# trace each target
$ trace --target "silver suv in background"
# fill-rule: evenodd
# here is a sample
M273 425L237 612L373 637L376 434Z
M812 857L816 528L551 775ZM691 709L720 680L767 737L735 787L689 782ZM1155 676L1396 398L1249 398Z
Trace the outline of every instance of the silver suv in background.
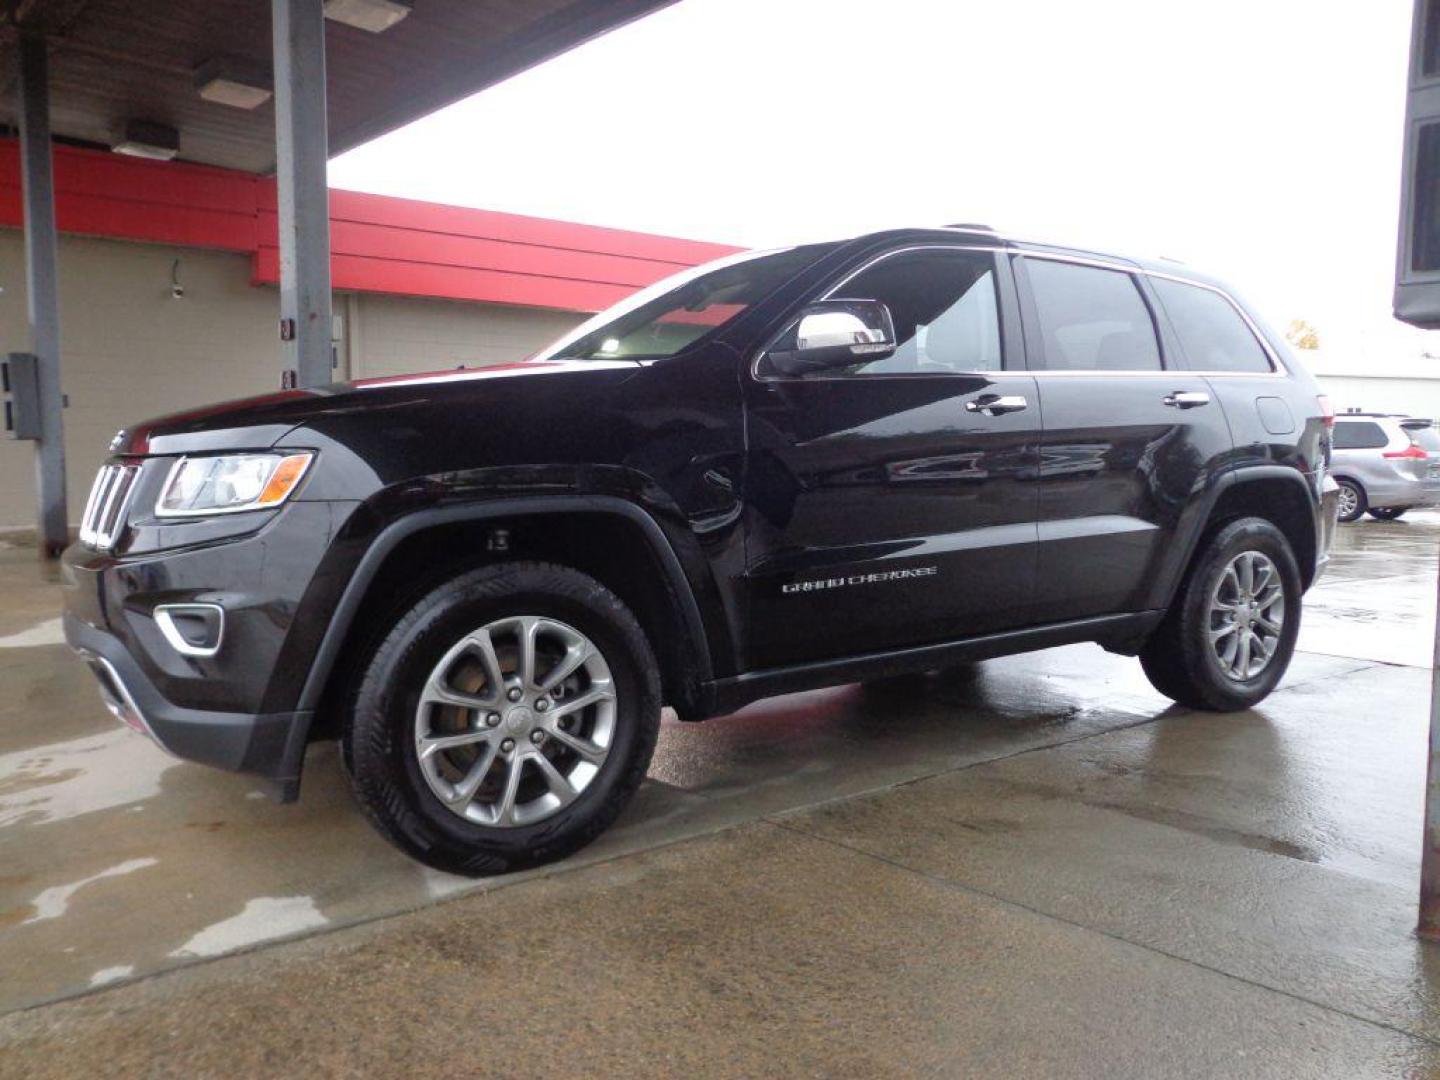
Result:
M1345 413L1335 416L1331 472L1340 487L1339 520L1350 523L1368 512L1378 520L1395 520L1408 509L1440 505L1440 435L1430 420L1383 414Z

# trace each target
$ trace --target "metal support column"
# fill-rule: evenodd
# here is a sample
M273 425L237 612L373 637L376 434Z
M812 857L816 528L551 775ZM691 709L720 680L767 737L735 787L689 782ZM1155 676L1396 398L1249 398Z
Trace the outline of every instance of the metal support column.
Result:
M332 382L332 316L327 169L328 141L326 108L325 25L322 0L272 0L272 14L279 222L281 324L283 383L305 387Z
M37 540L42 556L55 556L68 544L68 532L60 359L57 269L57 239L53 186L46 42L42 37L26 34L19 41L18 115L21 156L29 341L30 351L37 357L40 436L35 445L36 485L39 509Z
M1424 939L1440 940L1440 621L1437 622L1432 661L1429 734L1420 880L1420 894L1417 933ZM1440 582L1437 582L1437 611L1440 611Z

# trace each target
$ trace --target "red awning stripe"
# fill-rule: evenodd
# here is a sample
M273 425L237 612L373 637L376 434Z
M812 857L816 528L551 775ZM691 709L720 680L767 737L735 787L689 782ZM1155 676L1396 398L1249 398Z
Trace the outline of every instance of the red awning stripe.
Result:
M677 270L740 250L729 246L546 219L337 190L331 192L332 281L336 289L500 303L578 311L595 311ZM96 150L57 145L55 152L57 223L62 232L248 253L253 257L252 281L259 285L279 283L275 180L208 166L127 158ZM22 227L18 143L0 138L0 226Z

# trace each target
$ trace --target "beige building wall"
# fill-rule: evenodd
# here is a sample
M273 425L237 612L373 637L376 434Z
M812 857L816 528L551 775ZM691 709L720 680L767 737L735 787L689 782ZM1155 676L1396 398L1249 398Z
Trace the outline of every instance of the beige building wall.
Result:
M59 248L62 385L70 403L64 415L70 518L75 523L110 438L126 423L210 401L264 392L277 384L275 352L276 300L273 292L251 287L248 256L63 236ZM0 349L19 352L28 348L23 243L19 231L5 230L0 236ZM0 526L33 526L36 515L32 443L0 441ZM172 267L176 269L186 295L178 301L171 296Z
M59 254L62 379L70 403L64 414L71 523L76 523L93 477L115 432L130 422L213 402L268 392L278 387L277 297L274 289L250 285L250 260L246 255L67 236L61 238ZM374 295L337 295L335 306L341 336L339 377L366 377L464 365L475 366L524 358L577 323L584 315L525 308ZM35 516L33 444L0 438L0 529L33 527ZM0 352L27 349L23 242L18 230L2 230L0 244ZM171 296L172 269L177 270L184 297Z
M1440 378L1398 377L1354 375L1322 375L1316 376L1338 412L1355 409L1374 412L1390 412L1440 420Z
M467 366L471 367L522 360L576 326L585 316L557 311L369 294L353 294L343 299L337 298L336 311L344 314L344 332L350 336L346 351L350 359L352 379Z

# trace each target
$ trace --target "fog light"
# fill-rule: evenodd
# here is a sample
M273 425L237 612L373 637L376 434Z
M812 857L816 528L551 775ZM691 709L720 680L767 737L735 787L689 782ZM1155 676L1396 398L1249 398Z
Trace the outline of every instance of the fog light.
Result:
M212 657L219 651L224 635L225 610L219 605L207 602L158 605L154 610L154 618L167 642L180 654L192 657Z

